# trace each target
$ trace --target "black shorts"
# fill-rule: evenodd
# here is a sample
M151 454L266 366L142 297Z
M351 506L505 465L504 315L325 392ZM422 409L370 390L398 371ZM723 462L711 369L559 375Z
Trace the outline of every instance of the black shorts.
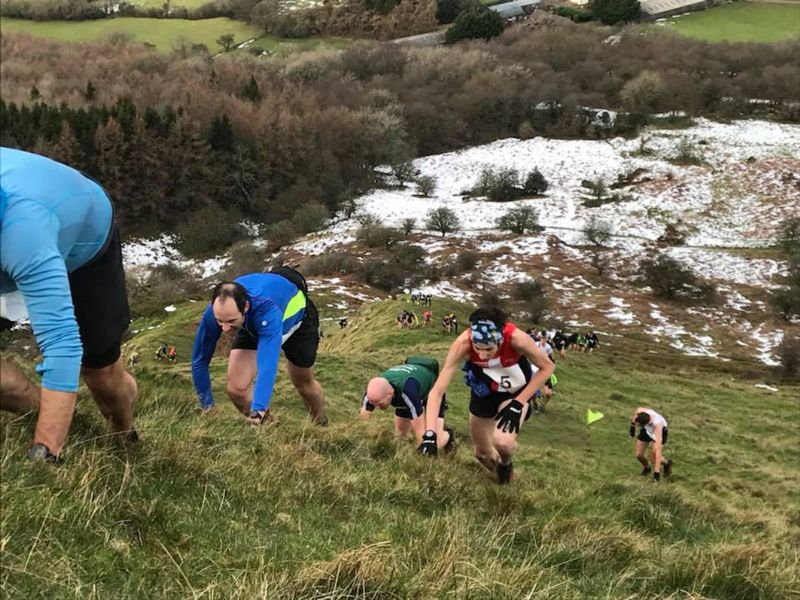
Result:
M278 267L271 272L286 278L298 287L306 296L306 302L305 315L298 329L283 343L282 348L287 360L295 366L303 368L311 368L315 363L319 340L319 319L317 309L308 296L306 282L300 273L286 267ZM257 350L258 340L251 333L242 327L234 339L231 348L236 349Z
M395 415L400 418L407 419L412 419L412 415L410 411L407 407L399 407L395 409ZM449 409L447 402L446 395L443 396L438 413L438 418L445 418L446 411Z
M479 397L471 393L469 408L469 412L476 417L485 418L493 418L497 415L500 404L508 400L516 397L516 394L504 392L493 392L484 397ZM532 413L529 407L524 420L527 421L530 417Z
M640 427L640 430L637 439L644 442L654 442L655 440L651 438L644 427ZM662 445L666 445L668 437L668 429L663 427L662 432Z
M88 263L68 275L73 305L83 347L82 366L89 368L98 369L112 364L119 359L122 338L130 323L130 315L122 259L120 238L117 225L114 223L104 248Z

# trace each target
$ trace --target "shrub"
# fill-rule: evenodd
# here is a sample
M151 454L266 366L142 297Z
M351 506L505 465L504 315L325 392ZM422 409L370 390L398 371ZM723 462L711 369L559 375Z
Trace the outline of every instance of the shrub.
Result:
M461 226L459 217L451 210L445 207L440 207L429 212L427 217L426 224L426 228L439 232L443 237L448 233L452 233L458 231Z
M786 335L782 341L778 348L778 352L782 373L786 377L794 377L800 374L800 335Z
M536 168L527 175L523 187L525 194L530 195L539 196L545 193L549 186L549 184L541 172Z
M304 274L309 276L338 274L347 275L355 273L360 269L360 264L357 258L353 255L348 253L333 252L331 253L324 253L317 256L306 259L303 264L301 269Z
M639 271L643 281L653 289L654 294L658 297L670 300L682 299L686 300L705 301L711 300L715 293L713 286L697 279L692 271L673 258L663 255L655 259L646 259L640 263Z
M689 137L683 136L679 142L676 155L672 159L675 163L686 165L696 165L702 163L702 156L697 151L696 145Z
M679 228L678 224L669 223L665 226L665 230L663 234L657 238L657 241L669 245L677 246L679 245L684 245L686 236Z
M323 204L316 202L311 202L305 204L298 209L292 217L291 222L295 229L300 234L305 234L317 231L322 228L326 221L330 216L328 209Z
M579 23L591 21L593 17L592 12L573 7L563 6L557 6L554 10L555 14L570 19L575 22Z
M503 230L507 230L520 235L529 232L537 231L541 229L538 224L538 216L535 210L530 207L513 208L497 219L497 227Z
M584 231L584 234L588 241L597 246L604 246L611 239L612 233L610 224L606 222L598 220L595 216L592 216L589 221Z
M392 165L392 172L401 188L405 187L405 183L413 180L416 171L411 161L403 161Z
M422 259L425 253L424 249L420 246L412 244L407 244L403 243L392 247L389 254L389 260L402 269L415 269Z
M365 224L359 229L356 235L356 240L361 244L370 248L389 248L395 244L402 240L403 236L400 231L394 228L377 224Z
M518 137L523 140L527 140L536 137L537 133L536 129L533 126L527 119L520 124L518 131Z
M447 264L444 268L444 274L449 277L454 277L473 270L477 265L479 258L479 254L470 250L465 250L458 253L453 261Z
M225 271L233 276L229 278L234 278L240 275L248 273L261 272L265 271L266 261L266 253L263 247L258 246L249 241L242 241L233 245L230 250L231 256Z
M135 315L161 313L165 306L192 298L200 299L206 291L199 279L191 270L183 268L173 263L155 266L144 276L137 276L136 272L131 272L126 279L129 300L132 311Z
M497 13L481 6L470 9L460 13L456 18L452 26L447 30L445 38L447 44L452 44L465 39L488 39L500 35L504 29L504 23L502 17Z
M425 197L430 197L434 193L437 184L436 179L432 176L423 175L418 177L416 181L418 194Z
M406 276L405 272L390 261L378 259L370 259L363 262L359 271L360 276L364 282L376 288L386 292L392 293L402 288L406 280Z
M638 20L641 15L641 8L639 0L593 0L591 4L591 8L593 16L604 24L609 25L619 22L629 22Z
M657 112L661 108L669 90L662 77L657 71L644 70L634 78L625 83L620 93L624 108L632 112L647 113Z
M795 217L784 220L781 224L779 234L779 244L786 252L793 253L800 253L800 217Z
M495 202L503 202L515 200L522 195L522 190L519 186L519 174L514 168L503 168L496 170L489 168L484 168L481 173L477 185L472 191L473 194L486 196L488 200Z
M415 228L416 226L416 219L412 218L405 218L402 223L401 228L405 237L408 238Z
M280 222L271 224L267 226L264 233L266 240L266 245L265 249L269 252L274 252L294 242L298 236L298 232L290 221L282 221Z
M535 281L525 281L516 283L511 289L511 296L515 303L516 310L523 317L537 323L542 322L547 312L548 304L548 300L544 289L539 282Z
M239 223L241 215L231 209L223 210L215 205L209 205L196 211L178 225L176 229L177 239L177 247L185 256L194 257L202 257L220 253L237 240L248 236ZM220 214L224 214L224 218L220 219Z

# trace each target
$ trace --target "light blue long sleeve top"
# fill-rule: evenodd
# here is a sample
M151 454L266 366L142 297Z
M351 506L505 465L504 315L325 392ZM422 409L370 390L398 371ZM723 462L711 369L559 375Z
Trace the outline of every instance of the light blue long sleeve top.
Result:
M110 200L101 186L75 169L39 155L7 148L0 148L0 294L18 290L23 294L36 341L44 358L37 370L42 376L42 386L53 391L77 392L81 364L82 348L71 296L68 275L93 259L104 246L110 234L113 212Z

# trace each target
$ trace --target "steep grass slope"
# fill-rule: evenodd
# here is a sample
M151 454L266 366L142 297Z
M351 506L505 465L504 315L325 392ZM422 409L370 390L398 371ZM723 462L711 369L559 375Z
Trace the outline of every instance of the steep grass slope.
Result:
M224 358L216 357L212 374L221 411L209 416L197 413L188 362L193 327L204 305L182 304L162 322L138 322L125 351L138 350L140 446L126 449L110 438L89 398L82 394L68 450L68 464L58 470L23 460L34 427L34 417L0 416L0 567L0 589L4 598L468 598L657 598L778 599L798 597L798 496L800 455L794 425L800 418L797 388L768 392L739 377L734 368L653 348L653 354L625 338L604 338L599 354L570 356L558 364L560 387L546 414L527 423L516 465L520 477L501 488L472 459L467 438L467 394L460 381L451 385L449 417L463 441L456 455L432 461L417 457L410 442L392 440L390 413L378 413L366 424L355 418L365 380L378 370L401 361L407 353L429 352L442 360L452 338L438 329L394 330L394 316L406 304L385 300L364 306L347 329L327 332L317 367L329 401L331 425L323 430L309 425L285 375L280 376L274 407L279 423L257 430L249 429L224 398ZM659 484L640 478L627 429L630 412L639 404L655 406L671 420L669 455L677 461L673 480ZM161 340L179 347L179 365L156 364L151 355ZM587 406L606 413L589 434L583 420ZM444 300L435 311L455 310L463 324L469 307Z

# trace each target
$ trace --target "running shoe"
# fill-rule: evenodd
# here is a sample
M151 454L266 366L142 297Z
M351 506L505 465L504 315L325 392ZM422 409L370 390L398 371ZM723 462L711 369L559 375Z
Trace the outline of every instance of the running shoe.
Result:
M640 474L642 476L648 476L651 472L652 470L650 466L648 465L643 468Z
M513 476L513 463L509 462L508 464L498 463L496 470L497 475L499 484L508 484L511 480Z
M443 429L449 433L449 439L447 443L444 448L445 453L451 453L455 452L457 446L456 444L455 433L452 427L447 426Z

